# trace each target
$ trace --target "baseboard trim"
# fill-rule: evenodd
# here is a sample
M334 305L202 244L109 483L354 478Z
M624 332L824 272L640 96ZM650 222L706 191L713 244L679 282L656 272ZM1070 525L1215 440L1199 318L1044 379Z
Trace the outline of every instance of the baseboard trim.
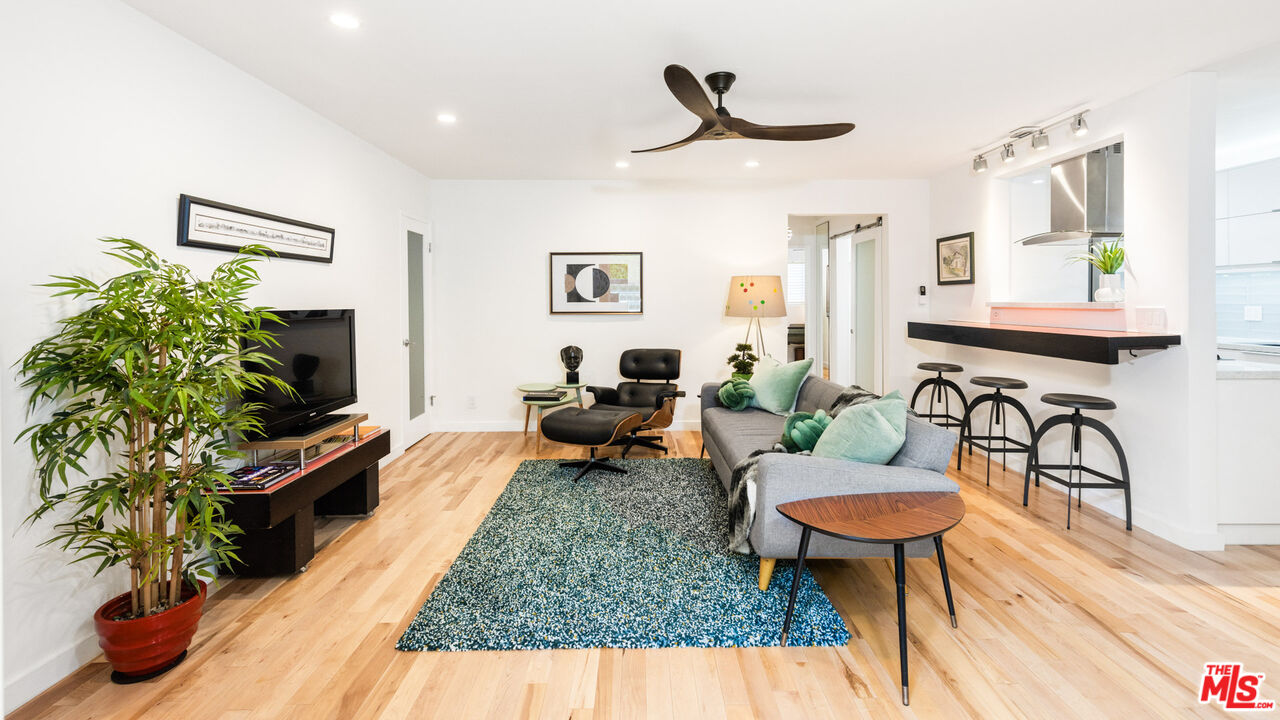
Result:
M10 713L36 697L72 674L101 654L96 633L91 633L54 652L42 660L27 666L25 671L18 673L6 682L4 693L5 714Z
M1280 545L1280 524L1218 524L1218 532L1223 538L1226 545Z
M1186 529L1134 507L1132 519L1134 528L1139 528L1186 549L1194 551L1222 551L1227 543L1220 526L1218 532L1201 532ZM1124 519L1123 492L1119 490L1101 489L1090 489L1085 494L1091 507L1118 518ZM1046 481L1041 484L1040 491L1047 490L1063 498L1061 509L1064 526L1066 515L1065 498L1066 490L1058 484ZM1024 469L1013 462L1012 458L1008 466L1011 472L1023 473ZM982 455L980 451L972 457L976 458ZM970 461L966 455L966 462Z

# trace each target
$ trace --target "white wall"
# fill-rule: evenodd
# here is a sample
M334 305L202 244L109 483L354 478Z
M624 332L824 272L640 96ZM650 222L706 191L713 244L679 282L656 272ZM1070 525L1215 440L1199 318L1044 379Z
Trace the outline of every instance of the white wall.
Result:
M96 236L128 235L203 273L230 254L175 247L177 197L183 192L335 227L337 235L334 265L275 259L262 269L264 283L252 300L280 307L352 307L357 308L360 408L398 437L402 415L400 324L402 316L400 214L429 215L427 180L380 151L124 5L110 0L68 0L10 6L0 29L0 97L7 99L0 123L5 152L0 183L0 233L6 249L0 285L0 365L6 368L71 309L33 286L52 273L82 273L101 278L121 268L99 257ZM18 526L33 506L34 481L26 447L11 444L27 420L13 372L0 373L0 446L3 450L3 533L5 709L14 708L98 654L90 618L97 605L128 588L120 575L91 580L88 564L68 568L66 554L36 545L52 534L49 521L30 528Z
M1079 392L1110 397L1119 405L1115 412L1097 413L1121 438L1133 477L1134 524L1187 547L1206 549L1222 547L1216 528L1216 485L1214 456L1213 179L1214 124L1214 77L1199 72L1176 78L1089 114L1090 134L1080 139L1057 133L1048 156L1021 153L1019 161L981 176L971 175L967 163L931 180L933 238L975 230L976 284L935 288L930 317L936 320L986 320L986 300L1009 298L1009 202L1008 183L997 176L1024 173L1031 163L1049 163L1123 138L1125 146L1126 245L1130 258L1125 280L1130 321L1136 306L1166 306L1171 330L1182 335L1183 345L1114 366L1093 364L912 340L912 344L932 357L965 365L964 378L985 373L1026 379L1031 389L1018 394L1038 422L1059 410L1038 402L1046 392ZM1123 513L1118 491L1086 490L1086 499L1115 514ZM1086 446L1089 464L1105 455L1101 445ZM1055 443L1047 449L1050 458L1066 457L1065 444Z
M619 353L631 347L675 347L684 350L681 385L690 395L677 406L677 427L696 427L698 408L696 392L703 382L724 380L730 372L724 361L745 331L745 320L723 317L728 283L731 274L781 274L785 268L787 214L873 213L886 215L886 249L898 270L890 274L887 292L907 300L889 304L890 337L895 340L889 366L901 369L906 317L923 314L914 303L914 287L928 280L928 195L925 181L842 181L766 184L592 181L432 181L437 257L438 336L449 339L439 366L438 428L516 430L523 424L523 410L513 389L519 383L562 377L557 349L571 343L584 348L583 380L593 384L616 384ZM644 251L644 316L552 316L548 314L548 251ZM776 356L786 349L786 318L765 319L766 345Z

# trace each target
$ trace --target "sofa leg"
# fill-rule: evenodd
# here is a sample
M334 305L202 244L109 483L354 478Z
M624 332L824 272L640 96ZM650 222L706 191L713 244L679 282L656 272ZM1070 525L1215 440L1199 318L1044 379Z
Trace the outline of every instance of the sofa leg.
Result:
M759 588L762 592L767 591L776 562L776 558L764 558L760 558L759 573Z

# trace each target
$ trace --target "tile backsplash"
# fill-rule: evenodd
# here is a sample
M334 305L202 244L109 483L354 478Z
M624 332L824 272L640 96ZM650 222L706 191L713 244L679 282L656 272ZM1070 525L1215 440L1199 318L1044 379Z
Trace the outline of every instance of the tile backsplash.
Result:
M1236 338L1280 343L1280 270L1263 270L1252 272L1217 272L1216 299L1217 332L1218 338ZM1246 320L1246 314L1256 318L1261 308L1261 320Z

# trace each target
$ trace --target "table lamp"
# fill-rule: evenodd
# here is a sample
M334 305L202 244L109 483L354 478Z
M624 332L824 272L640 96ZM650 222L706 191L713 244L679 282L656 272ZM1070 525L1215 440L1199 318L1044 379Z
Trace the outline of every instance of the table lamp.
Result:
M762 276L732 276L726 306L726 317L749 317L745 342L750 339L753 322L756 330L758 346L762 357L766 355L760 318L765 317L785 317L787 313L780 275L766 275Z

